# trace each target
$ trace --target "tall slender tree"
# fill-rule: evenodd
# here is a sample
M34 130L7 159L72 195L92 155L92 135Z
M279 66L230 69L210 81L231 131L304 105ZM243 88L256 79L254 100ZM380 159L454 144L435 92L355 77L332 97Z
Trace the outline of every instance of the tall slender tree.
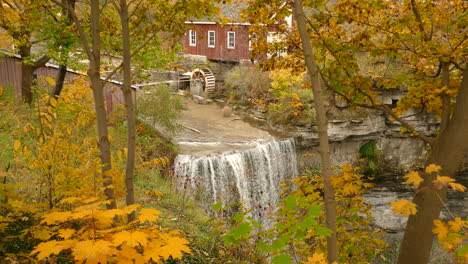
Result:
M319 149L321 160L321 172L324 184L324 198L326 225L331 230L331 234L327 239L327 257L330 264L338 261L338 251L337 240L336 219L337 215L336 210L336 205L334 189L330 182L332 174L328 130L328 120L326 116L325 101L323 94L321 78L320 73L314 58L312 46L308 33L306 21L306 17L304 13L302 0L295 0L294 5L295 15L303 49L304 58L307 70L310 77L314 100L319 138Z

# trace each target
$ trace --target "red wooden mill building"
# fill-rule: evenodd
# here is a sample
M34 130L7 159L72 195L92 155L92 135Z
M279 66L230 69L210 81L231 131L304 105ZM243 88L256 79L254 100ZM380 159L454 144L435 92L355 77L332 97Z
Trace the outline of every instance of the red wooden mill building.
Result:
M186 54L204 56L209 60L227 62L232 62L242 64L251 64L255 62L251 56L251 43L249 39L249 30L252 25L248 23L241 22L241 11L247 7L247 4L240 2L234 2L231 4L218 4L224 17L233 22L222 25L218 24L214 19L205 18L200 20L196 20L185 22L190 27L186 32L182 42ZM277 29L271 28L266 41L276 41L273 33ZM291 25L293 16L289 16L285 22Z
M206 18L199 20L185 22L189 27L183 39L184 54L207 56L207 59L215 61L234 62L244 64L251 64L249 41L249 31L250 23L240 23L240 13L242 9L246 7L247 4L237 3L235 4L218 4L223 15L228 19L236 22L220 25L213 21L217 19Z
M227 24L223 26L219 25L214 22L195 21L193 22L186 22L192 25L191 29L187 31L184 40L184 48L186 54L206 56L208 60L236 62L242 64L251 64L249 41L249 24L239 23L235 23Z

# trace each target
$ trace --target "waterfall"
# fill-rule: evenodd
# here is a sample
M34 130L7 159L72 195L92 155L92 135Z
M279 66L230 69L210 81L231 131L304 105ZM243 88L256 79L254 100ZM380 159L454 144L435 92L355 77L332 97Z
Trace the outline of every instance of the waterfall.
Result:
M174 164L174 169L177 184L182 191L196 191L199 198L207 208L216 203L220 202L224 205L231 204L240 204L244 210L252 209L250 214L256 220L261 222L274 211L281 191L281 181L298 176L295 143L293 138L281 141L275 140L267 142L254 142L253 148L237 151L225 152L218 155L198 157L190 155L177 155Z

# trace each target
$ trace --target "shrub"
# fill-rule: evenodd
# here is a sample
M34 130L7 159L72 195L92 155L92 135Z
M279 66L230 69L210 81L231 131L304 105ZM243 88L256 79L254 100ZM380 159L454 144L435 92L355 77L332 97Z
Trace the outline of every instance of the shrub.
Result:
M268 92L270 88L271 81L268 75L268 73L260 71L260 70L254 67L244 66L239 66L226 73L224 77L227 90L227 95L232 99L243 105L249 104L249 99L254 98L263 98L268 96Z
M180 98L172 95L172 92L170 88L164 85L160 85L153 89L144 91L138 98L138 115L150 123L153 127L156 126L168 134L173 135L177 128L177 124L175 121L179 118L182 107L182 103Z

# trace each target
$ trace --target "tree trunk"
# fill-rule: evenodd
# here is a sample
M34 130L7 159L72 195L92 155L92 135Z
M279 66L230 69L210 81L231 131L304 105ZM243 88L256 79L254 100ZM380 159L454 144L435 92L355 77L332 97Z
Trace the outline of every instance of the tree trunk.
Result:
M26 62L25 58L29 57L31 52L31 47L29 46L24 46L19 48L19 54L21 57L21 94L23 101L29 104L33 103L32 102L32 91L33 75L34 69L33 65L30 64Z
M447 189L437 190L430 188L418 193L413 200L417 207L418 211L416 215L411 215L408 221L402 243L400 249L398 261L399 264L425 264L429 262L430 255L433 239L432 229L434 226L433 221L438 219L443 204L441 200L445 202ZM436 164L442 167L441 175L453 177L462 164L464 156L468 149L466 142L468 138L468 97L468 67L464 72L461 85L452 117L433 145L430 156L425 165ZM431 185L435 175L424 175L424 181L420 189Z
M51 96L57 98L59 97L62 91L67 71L67 60L66 58L65 61L60 64L59 68L59 72L56 79L56 84L53 91L52 90ZM71 12L72 12L70 9L74 10L75 6L75 0L62 0L62 5L65 6L69 5L69 8L66 8L62 8L64 13L66 14L68 19L65 24L66 26L70 26L73 19ZM67 43L64 47L68 48L71 46ZM67 59L68 58L69 54L67 53L63 55L65 55Z
M88 73L91 83L91 87L93 91L96 115L96 120L97 124L99 145L102 166L104 193L106 197L110 202L107 206L108 209L116 209L116 204L113 187L110 186L113 184L113 178L108 172L112 169L111 164L111 157L110 144L108 134L108 127L105 107L104 90L104 85L105 85L101 79L100 72L100 28L99 26L100 10L99 0L92 0L90 4L91 6L91 15L90 19L91 29L91 50L90 63Z
M136 124L135 103L133 100L131 84L131 58L130 35L128 19L128 8L126 0L120 0L120 8L119 13L122 27L123 53L123 88L126 107L127 121L127 156L125 180L126 188L126 204L130 205L135 203L134 190L134 175L135 163L136 141ZM134 212L128 215L128 222L135 220L135 214Z
M51 98L52 97L58 98L59 97L61 93L63 88L66 75L67 71L67 65L65 64L61 64L59 67L59 71L56 78L56 84L51 94Z
M328 122L324 102L324 98L322 89L321 80L315 60L313 56L313 52L306 25L305 15L303 9L302 0L295 0L294 3L296 18L299 32L301 39L306 66L310 75L316 112L319 140L320 144L319 148L322 165L322 176L324 183L324 198L326 221L327 227L332 231L331 235L327 239L328 263L338 262L338 257L336 225L336 203L334 195L334 189L330 182L330 178L332 174L331 166L329 142L328 137Z

